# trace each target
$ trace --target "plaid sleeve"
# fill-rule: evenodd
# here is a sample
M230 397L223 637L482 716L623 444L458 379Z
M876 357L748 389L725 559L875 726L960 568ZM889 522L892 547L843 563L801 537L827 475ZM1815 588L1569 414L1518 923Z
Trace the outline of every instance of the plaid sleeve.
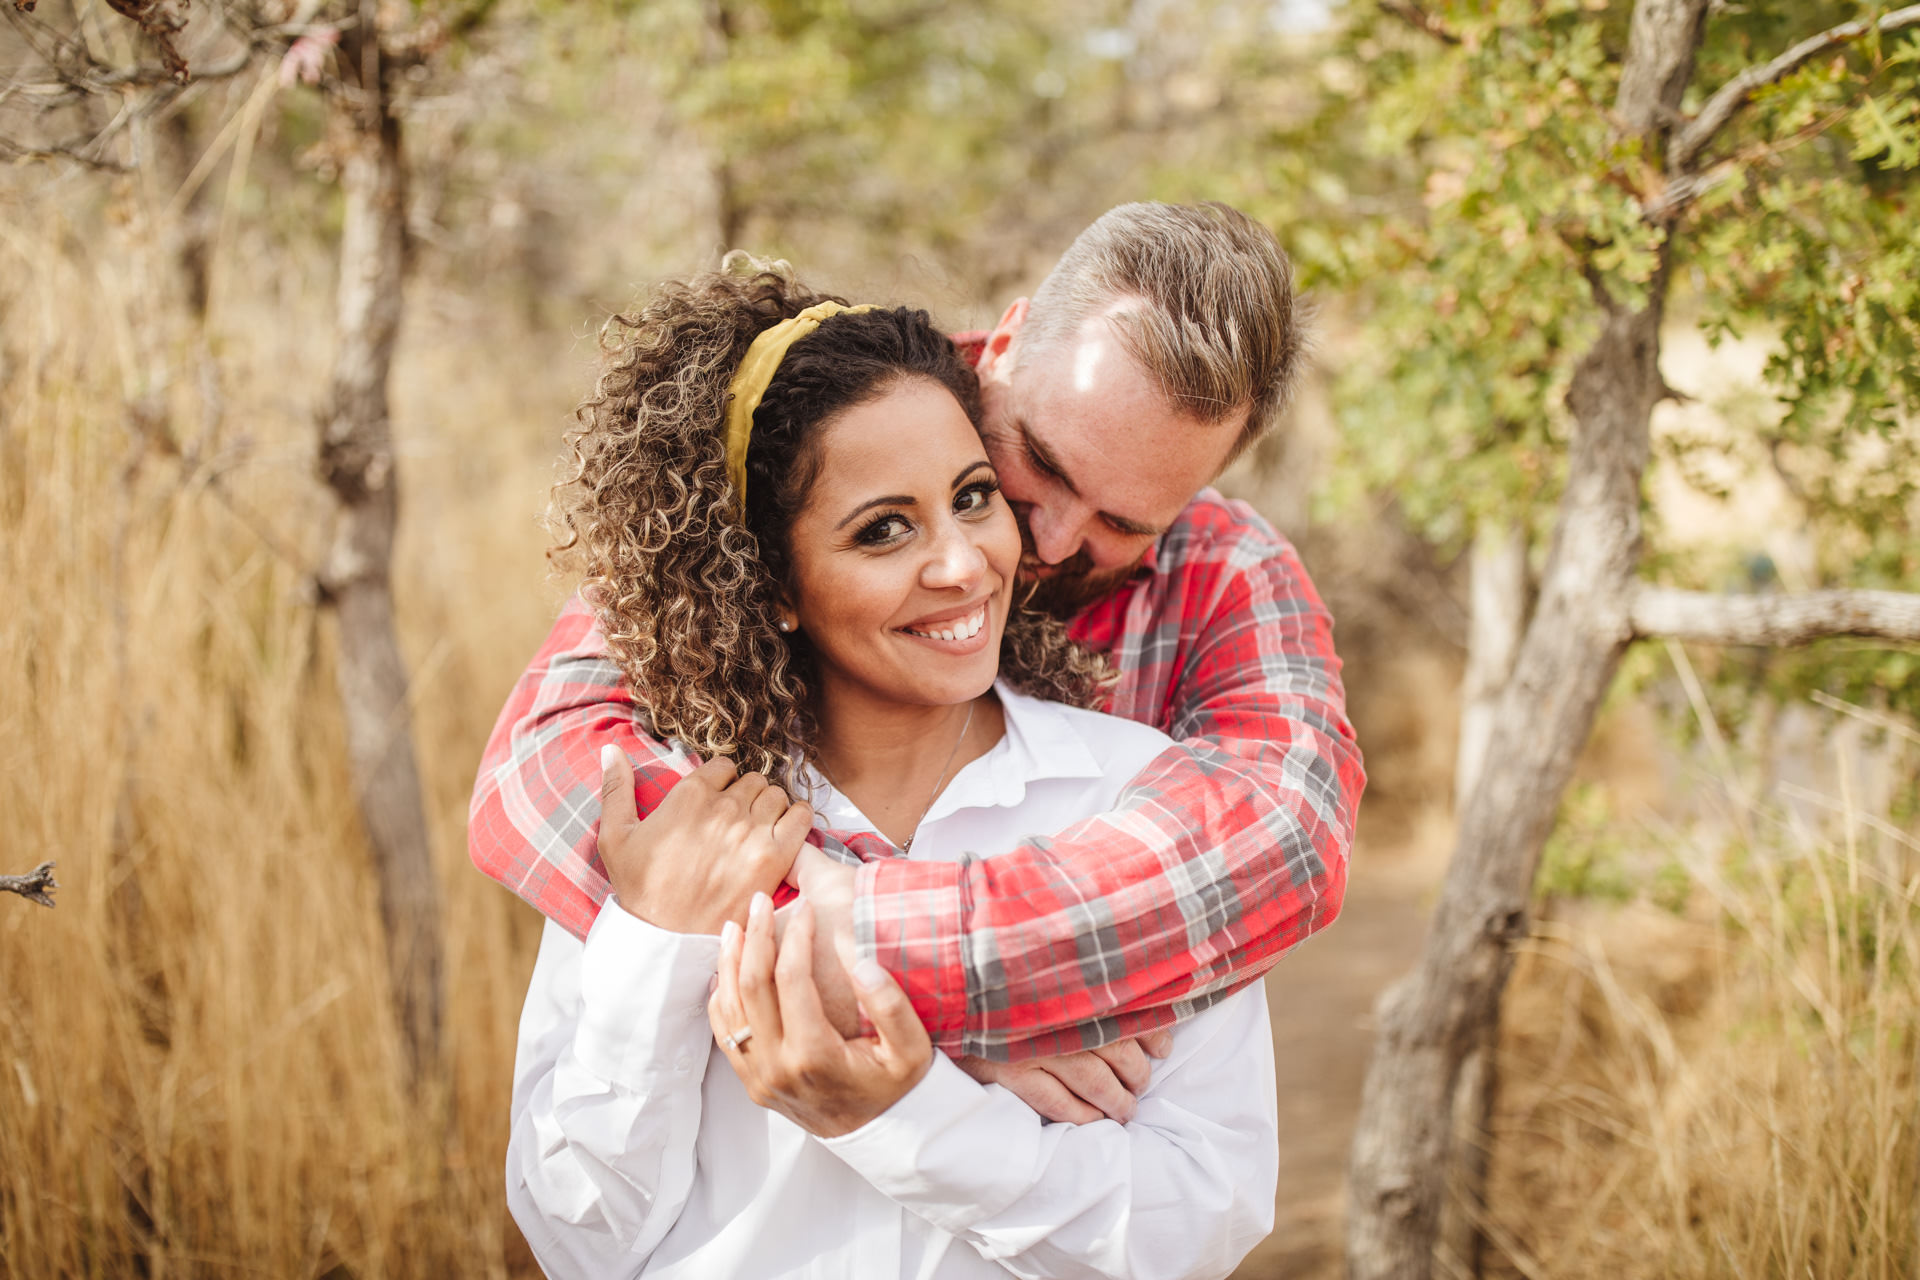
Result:
M601 746L619 745L634 766L637 812L645 817L700 760L677 745L656 741L610 655L590 609L575 595L563 609L547 639L516 684L498 718L485 749L469 809L469 853L474 865L583 941L611 887L597 851ZM891 856L892 848L876 836L815 830L807 838L830 856L846 862ZM773 896L782 906L796 895L783 883Z
M1005 1059L1081 1049L1184 1019L1265 973L1284 952L1334 919L1341 904L1364 769L1345 707L1328 614L1289 544L1243 505L1206 494L1162 542L1148 578L1075 625L1086 642L1110 646L1122 677L1111 711L1158 726L1178 740L1132 782L1116 810L995 857L952 863L873 861L860 868L856 928L881 964L900 978L938 1044L964 1052Z
M647 731L587 607L575 596L561 613L546 641L515 686L496 723L483 756L470 808L469 853L475 865L583 940L610 888L596 850L600 781L599 750L606 742L621 746L635 766L637 809L646 814L696 762L684 752L657 742Z

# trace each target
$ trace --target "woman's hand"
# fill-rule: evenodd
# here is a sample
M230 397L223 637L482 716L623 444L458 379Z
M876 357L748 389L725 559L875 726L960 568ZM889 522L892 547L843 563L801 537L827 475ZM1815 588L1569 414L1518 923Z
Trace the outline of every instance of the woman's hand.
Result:
M932 1043L902 989L872 961L850 962L850 955L842 954L860 1006L877 1034L845 1040L826 1019L813 979L814 919L810 903L799 901L776 948L770 899L756 893L744 932L730 923L723 931L716 989L709 1003L710 1023L717 1040L754 1103L780 1113L817 1137L836 1137L861 1127L893 1105L919 1082L932 1063Z
M731 761L718 757L681 779L645 820L637 818L632 767L618 747L607 745L602 752L601 819L597 846L618 901L624 909L660 928L682 934L718 934L724 922L744 919L753 894L775 890L792 866L812 825L812 811L804 802L794 802L758 772L738 776Z

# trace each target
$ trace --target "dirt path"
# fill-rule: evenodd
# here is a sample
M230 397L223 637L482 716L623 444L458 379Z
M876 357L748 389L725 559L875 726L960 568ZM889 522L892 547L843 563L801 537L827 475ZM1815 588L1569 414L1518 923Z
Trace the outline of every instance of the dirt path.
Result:
M1334 1277L1341 1274L1342 1195L1350 1140L1371 1040L1371 1009L1381 989L1411 968L1423 941L1433 875L1406 857L1369 857L1360 849L1340 920L1279 964L1267 981L1275 1035L1281 1157L1274 1232L1236 1271L1234 1280L1295 1280L1299 1277Z

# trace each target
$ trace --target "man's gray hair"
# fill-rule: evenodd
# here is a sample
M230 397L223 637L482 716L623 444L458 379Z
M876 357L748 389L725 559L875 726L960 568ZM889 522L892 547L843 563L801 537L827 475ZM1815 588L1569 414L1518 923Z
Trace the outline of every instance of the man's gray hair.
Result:
M1247 426L1229 456L1236 456L1275 423L1290 400L1305 348L1305 309L1294 296L1292 265L1270 231L1228 205L1211 202L1197 205L1130 203L1107 212L1076 239L1036 292L1017 340L1017 365L1073 336L1088 318L1130 298L1143 304L1113 311L1109 319L1126 350L1155 378L1175 406L1211 424L1245 406Z

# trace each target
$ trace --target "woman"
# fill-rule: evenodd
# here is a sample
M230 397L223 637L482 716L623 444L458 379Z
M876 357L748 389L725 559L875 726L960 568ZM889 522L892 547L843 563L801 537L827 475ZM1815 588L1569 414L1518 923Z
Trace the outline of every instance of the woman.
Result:
M1129 1124L1048 1125L1005 1090L978 1084L931 1047L899 989L870 963L849 966L875 1035L843 1042L829 1030L811 983L812 926L802 901L778 944L765 888L783 872L812 816L781 787L807 794L831 828L871 832L914 859L985 856L1110 808L1122 786L1168 742L1157 730L1079 709L1097 699L1104 668L1050 621L1014 608L1020 538L975 430L978 394L971 371L920 311L839 308L773 271L667 287L625 330L573 439L577 473L559 492L563 544L586 560L584 591L655 733L707 758L646 821L659 853L635 874L609 866L616 893L583 944L549 923L523 1014L508 1172L509 1204L548 1274L574 1276L1224 1276L1270 1227L1277 1158L1270 1029L1259 983L1181 1025Z

